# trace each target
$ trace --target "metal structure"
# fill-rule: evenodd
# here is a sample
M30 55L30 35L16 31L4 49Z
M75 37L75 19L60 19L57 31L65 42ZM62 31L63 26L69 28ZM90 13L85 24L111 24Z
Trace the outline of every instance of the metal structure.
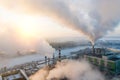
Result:
M104 54L105 49L95 48L95 54L94 55L92 54L88 54L84 55L84 58L94 65L97 66L98 66L99 69L103 71L105 71L111 74L119 74L120 72L120 58L117 56L120 54L111 53L110 51L106 51Z
M61 63L61 47L59 47L59 60Z
M29 79L26 74L23 70L12 70L14 71L7 72L3 74L0 76L1 78L1 80L29 80Z

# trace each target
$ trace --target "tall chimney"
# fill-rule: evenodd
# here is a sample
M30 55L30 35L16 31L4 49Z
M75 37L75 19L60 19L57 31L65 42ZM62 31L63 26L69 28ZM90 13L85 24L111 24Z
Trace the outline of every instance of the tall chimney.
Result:
M47 56L45 56L45 63L47 66Z
M59 61L61 61L61 47L59 47Z
M92 47L92 54L95 54L95 49L93 44Z
M55 64L55 56L53 52L53 64Z

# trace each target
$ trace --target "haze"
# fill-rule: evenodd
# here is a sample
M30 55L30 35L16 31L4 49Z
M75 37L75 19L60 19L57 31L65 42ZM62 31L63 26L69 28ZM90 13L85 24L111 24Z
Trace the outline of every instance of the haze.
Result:
M73 36L81 37L86 36L86 38L94 43L94 42L102 37L110 35L115 36L120 35L120 31L119 33L120 27L120 19L119 15L120 11L119 6L120 1L116 0L112 1L112 0L107 1L101 0L102 1L90 0L86 0L82 1L76 0L77 1L69 0L19 0L0 0L0 52L10 54L14 54L18 51L25 50L39 50L41 46L45 44L44 48L43 50L47 51L47 52L42 53L51 53L54 51L52 47L45 41L46 38L65 37L75 37ZM105 9L100 6L106 6ZM46 50L46 45L48 50L49 51Z

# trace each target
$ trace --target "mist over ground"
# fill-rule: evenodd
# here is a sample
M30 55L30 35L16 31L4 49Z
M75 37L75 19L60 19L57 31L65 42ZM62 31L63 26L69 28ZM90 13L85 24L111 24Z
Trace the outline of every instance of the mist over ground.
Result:
M46 67L42 69L41 69L37 72L31 76L30 75L30 80L63 80L61 79L65 80L63 79L68 80L105 80L103 75L96 69L92 67L89 63L83 60L79 61L71 60L63 60L65 61L59 62L54 66L56 67L50 70L48 69L50 68Z

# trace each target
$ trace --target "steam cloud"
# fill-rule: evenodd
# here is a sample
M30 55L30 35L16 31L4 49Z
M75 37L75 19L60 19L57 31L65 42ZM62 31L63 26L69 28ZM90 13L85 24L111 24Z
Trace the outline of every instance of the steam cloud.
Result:
M67 27L78 31L82 33L87 36L91 41L94 45L94 42L105 35L110 31L114 30L114 29L118 24L120 20L120 15L119 17L120 11L119 7L120 1L120 0L84 0L0 0L0 9L2 9L3 8L9 10L7 11L12 11L16 13L23 14L39 15L43 15L51 17L53 19L54 19ZM0 24L1 26L7 26L12 27L10 26L5 24L1 25L1 22ZM12 38L10 37L5 40L9 40L7 42ZM5 42L4 39L3 38L3 42ZM10 44L14 46L16 45ZM10 45L7 47L11 47ZM13 40L9 41L12 42ZM1 36L1 32L0 34ZM2 47L4 47L3 45Z
M114 30L114 29L118 24L120 20L120 15L119 17L120 11L119 7L120 1L120 0L100 0L101 1L95 0L74 0L76 1L70 0L9 0L0 0L0 5L6 9L11 10L11 11L23 14L23 13L27 14L38 15L43 15L51 17L53 20L54 18L56 22L57 21L70 28L78 31L82 33L88 37L93 44L94 44L94 42L105 35L110 31Z
M114 29L118 24L120 20L120 15L119 17L120 11L119 7L120 1L118 0L100 0L101 1L95 0L74 0L76 1L70 0L29 0L25 2L28 3L34 10L34 12L38 12L44 15L46 15L52 17L57 20L61 23L65 25L67 26L65 27L69 27L83 33L84 35L88 36L88 37L94 45L94 42L108 33L109 31L113 31Z
M60 63L57 63L54 69L50 70L48 68L44 68L40 70L36 73L34 75L30 76L30 80L55 80L53 79L57 80L61 80L65 78L67 78L69 80L104 80L104 78L99 71L95 70L96 69L92 70L94 69L90 66L90 64L85 61L75 61L71 60L67 61L66 60Z

